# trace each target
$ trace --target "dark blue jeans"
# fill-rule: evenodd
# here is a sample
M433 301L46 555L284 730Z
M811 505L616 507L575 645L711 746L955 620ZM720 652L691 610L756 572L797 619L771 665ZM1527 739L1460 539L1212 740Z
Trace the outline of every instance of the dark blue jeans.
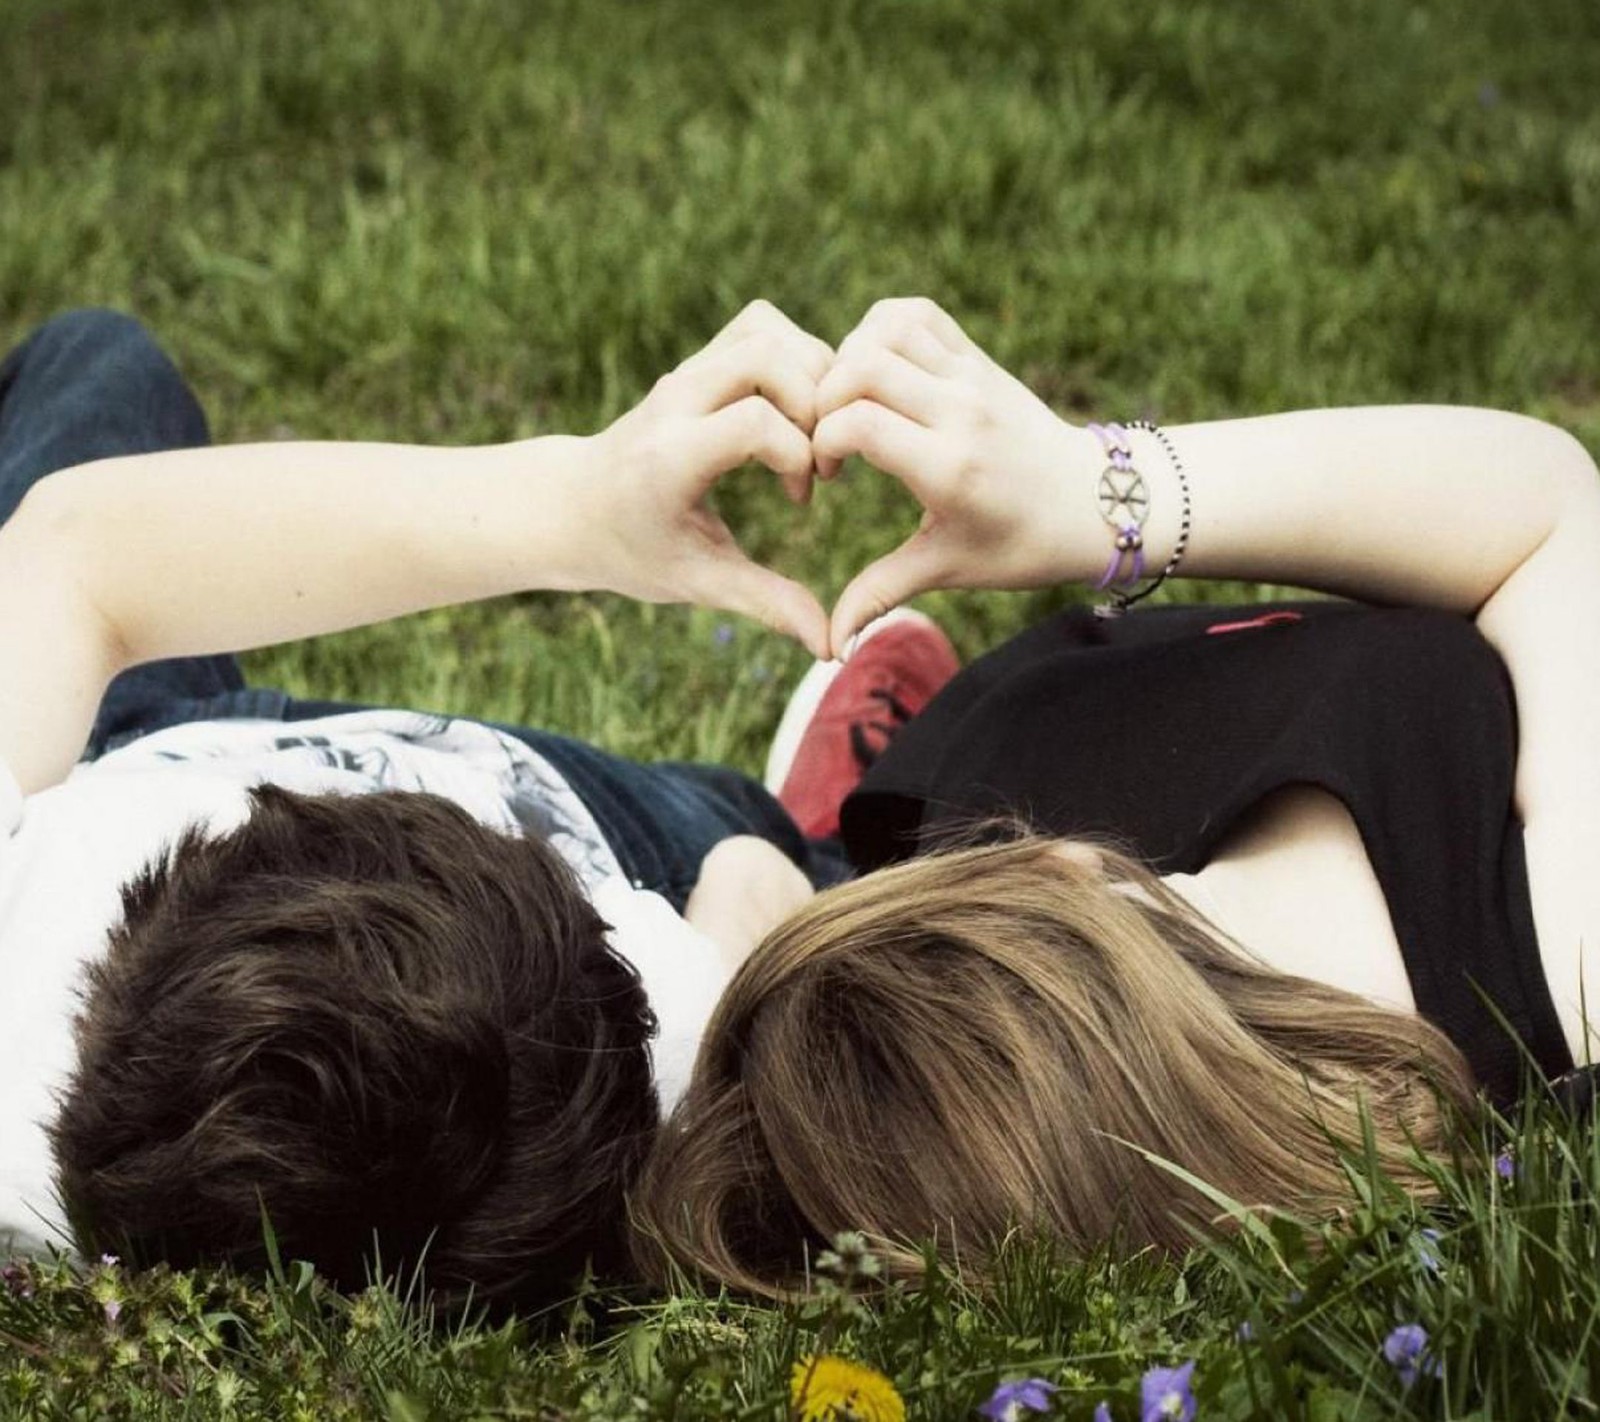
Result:
M0 363L0 523L10 517L32 484L57 470L98 458L204 445L209 439L204 413L172 363L137 322L114 312L83 309L50 320ZM681 911L706 853L720 840L736 834L756 834L779 846L821 887L847 876L842 856L807 842L781 807L757 782L729 769L673 763L639 765L570 738L526 727L500 726L555 764L588 807L634 883L661 893ZM233 655L151 661L116 676L103 699L83 757L92 758L155 730L189 721L243 717L298 720L362 708L343 703L297 700L278 690L248 687Z

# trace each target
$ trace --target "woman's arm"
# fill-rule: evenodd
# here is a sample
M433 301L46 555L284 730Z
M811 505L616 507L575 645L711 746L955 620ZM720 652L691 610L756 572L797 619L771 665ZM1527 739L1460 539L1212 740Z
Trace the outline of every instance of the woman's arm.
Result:
M1182 575L1290 583L1379 601L1417 603L1476 613L1561 522L1596 498L1595 465L1578 441L1558 429L1526 417L1489 410L1442 407L1382 407L1301 412L1170 428L1193 489L1192 531ZM832 618L835 647L869 619L932 586L1021 587L1097 579L1112 552L1111 533L1098 515L1094 491L1108 458L1093 435L1064 421L970 341L951 318L931 303L914 299L879 303L845 341L819 392L816 444L822 477L832 477L845 454L857 453L904 481L926 510L923 528L901 547L863 571L842 594ZM1176 476L1155 438L1135 431L1134 457L1151 490L1151 517L1145 529L1147 566L1160 569L1177 539L1182 503Z
M1553 426L1516 414L1477 408L1404 406L1311 411L1174 427L1168 431L1183 460L1195 492L1190 546L1182 565L1185 576L1296 584L1377 602L1428 605L1475 615L1578 505L1597 494L1594 463L1575 438ZM1136 461L1155 493L1147 556L1151 568L1161 568L1177 534L1182 499L1168 461L1152 436L1135 430ZM1092 482L1106 463L1097 440L1078 434L1077 478ZM1110 542L1102 524L1097 542Z
M1519 742L1514 809L1524 824L1531 897L1547 974L1571 1041L1579 1042L1579 981L1600 1019L1600 899L1593 887L1600 858L1600 480L1588 451L1563 430L1519 415L1465 408L1396 407L1317 411L1172 427L1168 432L1188 472L1194 507L1182 575L1289 583L1378 601L1425 604L1468 614L1507 664L1518 708ZM1107 459L1096 438L1062 420L968 340L951 318L929 302L882 302L844 342L818 393L817 449L820 475L831 478L843 456L858 452L907 484L926 510L920 531L856 577L835 606L830 634L837 648L866 621L918 592L935 587L1023 587L1099 577L1111 552L1111 533L1098 515L1093 490ZM1152 436L1134 432L1135 462L1152 489L1146 565L1159 570L1172 549L1180 523L1181 493L1168 460Z
M595 437L549 438L479 449L428 449L385 445L285 444L177 451L107 460L52 475L34 488L0 534L0 756L28 792L63 777L80 754L106 682L127 665L158 658L246 648L359 625L417 610L527 589L606 589L649 600L700 602L752 615L823 650L825 616L807 589L749 562L703 499L719 475L753 458L776 470L797 500L809 492L815 387L832 352L760 302L655 387L641 405Z

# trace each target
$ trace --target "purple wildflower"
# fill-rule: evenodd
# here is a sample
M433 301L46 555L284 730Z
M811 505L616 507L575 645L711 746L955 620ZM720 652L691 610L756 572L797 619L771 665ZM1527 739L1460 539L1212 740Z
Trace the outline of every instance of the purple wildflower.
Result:
M1438 1378L1441 1372L1440 1364L1427 1353L1429 1337L1423 1325L1412 1323L1397 1326L1385 1339L1382 1349L1385 1358L1394 1368L1404 1388L1410 1388L1420 1374Z
M1175 1369L1157 1367L1146 1371L1141 1382L1141 1422L1192 1422L1198 1408L1190 1385L1196 1362L1192 1360Z
M713 635L715 643L720 647L726 647L733 642L735 635L735 630L732 624L727 622L719 622L715 627Z
M1093 1422L1113 1422L1109 1404L1102 1400L1096 1407L1093 1416Z
M107 1253L103 1253L100 1258L100 1267L107 1269L115 1268L121 1262L118 1255Z
M12 1262L0 1267L0 1281L12 1296L25 1300L33 1298L33 1291L26 1268L20 1263Z
M120 1301L114 1298L104 1302L103 1309L107 1324L115 1325L121 1313L122 1305Z
M995 1422L1019 1422L1025 1412L1045 1413L1051 1409L1051 1395L1058 1390L1056 1385L1043 1379L1030 1378L999 1384L988 1401L977 1409L981 1415Z
M1519 1171L1512 1150L1509 1146L1502 1149L1496 1156L1494 1162L1494 1169L1499 1178L1506 1181L1512 1180Z

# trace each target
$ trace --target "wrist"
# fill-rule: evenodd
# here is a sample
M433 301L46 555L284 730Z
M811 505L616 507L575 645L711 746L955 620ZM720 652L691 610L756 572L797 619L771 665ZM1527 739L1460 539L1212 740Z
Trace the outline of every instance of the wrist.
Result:
M1175 549L1180 533L1183 511L1183 499L1176 468L1157 436L1147 429L1129 427L1128 439L1133 452L1133 463L1143 477L1149 498L1148 515L1142 531L1147 575L1141 582L1147 582L1164 567Z
M489 536L506 541L506 554L525 570L525 589L573 592L606 590L597 535L611 522L595 505L598 485L594 475L598 459L593 436L549 435L483 448L487 470L501 492L498 501L510 513Z
M1052 581L1092 584L1102 575L1114 545L1114 535L1099 513L1099 489L1101 478L1109 462L1104 448L1086 426L1076 426L1062 419L1055 457L1060 493L1055 501L1063 517L1057 544L1060 558Z
M1100 467L1093 479L1094 505L1101 527L1103 564L1086 581L1106 598L1095 609L1106 615L1118 615L1156 590L1174 569L1187 545L1191 515L1188 484L1170 436L1149 421L1087 425L1086 430L1099 446L1096 461Z

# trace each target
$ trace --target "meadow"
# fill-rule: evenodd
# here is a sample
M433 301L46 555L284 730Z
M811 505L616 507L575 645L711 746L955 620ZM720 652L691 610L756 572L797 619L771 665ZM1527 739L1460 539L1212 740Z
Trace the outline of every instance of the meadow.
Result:
M1167 423L1334 403L1465 402L1516 408L1562 423L1600 453L1600 9L1590 0L1361 0L1268 7L1246 0L548 0L5 0L0 23L0 349L64 307L105 304L135 313L161 337L205 401L217 439L354 438L464 444L600 429L756 295L836 342L878 296L926 293L1067 416L1146 415ZM341 1301L291 1259L267 1282L63 1265L9 1273L0 1289L0 1415L33 1418L782 1418L793 1361L822 1345L881 1369L918 1417L969 1417L1003 1379L1037 1376L1055 1383L1051 1416L1137 1418L1144 1371L1192 1359L1200 1418L1550 1418L1600 1415L1600 1157L1590 1137L1530 1105L1497 1169L1498 1137L1441 1170L1441 1207L1426 1214L1352 1157L1352 1210L1333 1224L1246 1229L1183 1260L1062 1260L1020 1241L998 1292L979 1298L947 1275L863 1307L848 1277L805 1306L766 1309L685 1290L666 1301L591 1289L558 1316L507 1326L432 1326L404 1281ZM533 594L246 655L248 676L296 694L425 707L549 726L637 757L700 758L757 770L803 652L716 612ZM915 524L916 510L890 480L862 465L797 514L761 469L737 473L717 493L750 552L831 597L854 570ZM969 656L1085 591L936 595L923 600ZM1411 1323L1428 1330L1422 1367L1395 1366L1384 1341ZM1179 583L1162 598L1252 599L1260 589Z

